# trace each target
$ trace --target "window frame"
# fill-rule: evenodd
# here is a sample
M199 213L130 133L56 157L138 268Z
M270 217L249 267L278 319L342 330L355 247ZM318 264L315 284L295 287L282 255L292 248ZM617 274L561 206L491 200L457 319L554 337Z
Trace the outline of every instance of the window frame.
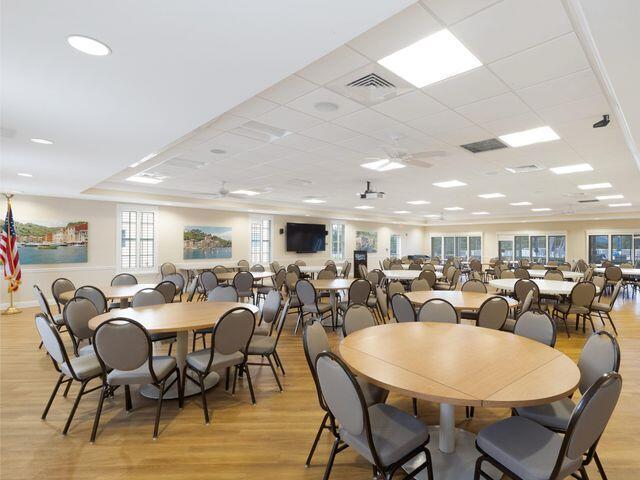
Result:
M398 233L392 233L390 236L389 252L389 256L393 258L401 258L402 256L402 235ZM392 250L392 244L394 237L397 238L397 252L394 254Z
M548 264L549 260L549 237L564 237L564 258L563 262L567 262L567 244L568 236L566 231L513 231L509 232L496 232L498 258L500 255L499 241L512 241L512 255L510 259L505 258L501 260L507 260L511 261L520 260L516 258L516 238L523 237L528 237L528 249L529 255L526 257L522 256L520 257L534 261L533 250L533 244L532 239L537 238L544 237L544 264ZM535 257L541 259L539 255Z
M332 260L342 260L346 259L346 224L341 221L333 221L333 219L330 223L330 229L329 227L330 235L330 252ZM338 227L342 232L342 238L339 234L337 239L341 240L341 254L335 253L333 248L334 244L334 226Z
M269 264L273 259L274 237L274 221L272 216L266 215L251 215L249 218L249 257L251 265L258 264ZM260 256L259 260L254 260L253 243L253 228L255 224L260 224L260 238L259 242L261 245L259 256ZM263 221L269 221L268 252L266 261L264 254L262 247L265 242L263 235L264 226Z
M585 241L587 257L589 263L601 263L601 261L596 262L592 262L590 247L590 238L598 236L607 237L607 245L606 249L607 255L607 259L617 265L628 262L617 261L613 261L612 251L613 247L612 237L621 236L631 236L631 255L629 262L636 266L636 268L640 268L640 249L636 249L635 246L636 242L640 242L640 229L623 229L614 228L610 229L603 229L587 230L585 233Z
M139 204L117 204L116 210L117 214L116 221L116 273L142 274L157 273L159 269L158 254L159 256L159 222L160 212L158 206ZM136 212L136 237L135 257L136 259L134 268L126 268L122 267L122 214L125 212ZM144 213L153 213L153 266L144 268L140 267L140 263L142 242L142 230L141 226Z
M478 259L482 261L484 250L484 237L482 232L463 232L461 233L434 233L430 235L430 250L432 258L437 256L444 260L448 258L445 252L445 243L450 242L453 238L453 253L452 258L456 258L461 257L463 261L467 261L471 256L471 238L478 238L480 243L479 248L480 254ZM466 251L466 255L460 255L460 240L465 239ZM440 245L440 252L434 252L433 249L434 239L439 239Z

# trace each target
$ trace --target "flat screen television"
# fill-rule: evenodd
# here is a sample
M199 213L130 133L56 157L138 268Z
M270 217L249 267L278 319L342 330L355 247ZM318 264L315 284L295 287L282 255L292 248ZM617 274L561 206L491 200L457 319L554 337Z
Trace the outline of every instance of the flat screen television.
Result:
M287 251L292 251L298 253L313 253L325 250L325 244L326 228L324 224L313 224L287 223L286 234L286 241Z

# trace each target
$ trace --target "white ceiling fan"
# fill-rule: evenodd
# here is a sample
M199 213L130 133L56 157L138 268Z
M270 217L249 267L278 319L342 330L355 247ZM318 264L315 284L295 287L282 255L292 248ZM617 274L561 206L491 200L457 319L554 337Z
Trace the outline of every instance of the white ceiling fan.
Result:
M240 199L250 197L264 193L272 192L272 188L266 187L259 191L255 190L245 190L241 189L233 191L230 191L226 186L227 182L223 180L220 187L217 192L213 193L205 192L193 192L197 195L202 195L207 197L211 199L219 199L229 197L236 199Z
M398 145L398 138L393 138L394 148L390 148L386 146L381 146L381 149L385 152L385 156L379 157L371 157L367 158L368 162L361 165L362 167L381 172L404 168L408 166L423 168L430 168L434 165L429 160L445 157L447 153L443 151L427 151L412 153Z

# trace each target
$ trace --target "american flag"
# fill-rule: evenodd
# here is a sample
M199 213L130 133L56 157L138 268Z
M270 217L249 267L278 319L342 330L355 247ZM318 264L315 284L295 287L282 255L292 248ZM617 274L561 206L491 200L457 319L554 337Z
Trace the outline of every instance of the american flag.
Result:
M21 270L19 260L19 254L17 248L17 241L10 200L8 203L6 217L0 239L0 259L3 265L4 277L9 283L9 293L18 290L21 280Z

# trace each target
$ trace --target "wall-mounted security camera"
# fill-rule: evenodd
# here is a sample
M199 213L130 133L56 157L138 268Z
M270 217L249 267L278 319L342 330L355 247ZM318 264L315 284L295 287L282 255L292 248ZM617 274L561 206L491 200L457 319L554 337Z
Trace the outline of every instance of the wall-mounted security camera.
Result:
M593 124L593 128L599 128L606 127L610 122L609 115L605 115L607 114L603 115L603 119Z

